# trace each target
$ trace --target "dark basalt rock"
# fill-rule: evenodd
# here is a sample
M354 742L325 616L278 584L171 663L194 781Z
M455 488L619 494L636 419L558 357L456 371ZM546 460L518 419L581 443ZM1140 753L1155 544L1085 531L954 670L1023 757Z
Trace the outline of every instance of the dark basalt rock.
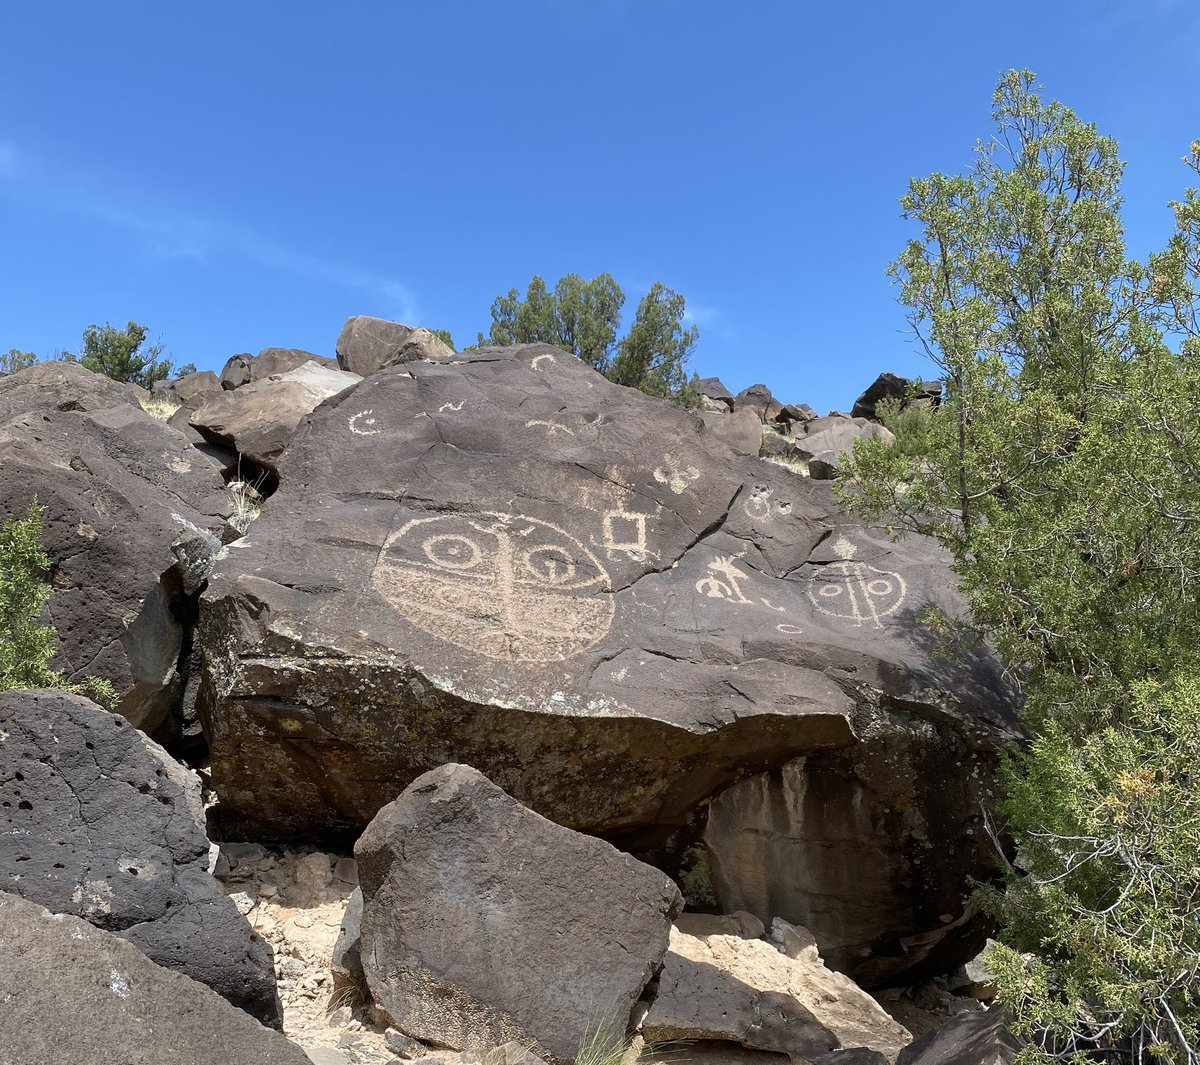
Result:
M123 719L82 698L58 692L0 692L0 887L60 914L73 914L130 942L151 960L203 983L259 1020L278 1026L282 1019L270 946L254 932L207 872L209 844L164 753L148 751L140 734Z
M897 544L838 515L830 487L728 449L686 411L608 382L578 360L545 345L477 351L385 369L313 411L280 460L281 487L244 542L219 562L204 597L198 637L206 665L199 697L225 829L236 838L351 838L400 790L426 770L450 760L472 763L521 802L567 827L603 836L638 855L669 863L702 832L707 804L740 779L845 749L848 762L886 756L889 729L916 735L911 750L945 741L919 724L934 715L963 763L936 797L938 835L886 840L899 851L928 846L954 857L923 868L939 887L916 879L902 891L958 898L990 852L975 799L990 779L996 748L1013 740L1013 697L989 657L948 667L915 617L928 604L957 615L963 608L945 554L919 537ZM916 903L899 910L894 937L931 936L927 959L963 960L951 934L964 911L929 925ZM831 792L829 817L850 822L851 789ZM809 914L774 912L814 929Z

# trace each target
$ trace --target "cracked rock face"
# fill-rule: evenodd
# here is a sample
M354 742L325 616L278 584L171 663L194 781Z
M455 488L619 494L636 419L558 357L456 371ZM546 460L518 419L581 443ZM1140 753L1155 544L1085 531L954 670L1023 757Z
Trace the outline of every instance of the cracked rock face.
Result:
M132 725L85 699L57 692L10 691L0 694L0 890L17 894L56 913L75 915L130 942L151 960L199 981L265 1023L279 1025L281 1017L270 946L253 931L207 872L209 842L195 821L196 812L179 782L186 774L160 750L152 752Z
M740 779L822 752L854 751L889 714L934 706L986 774L993 749L1010 738L1011 699L989 658L955 665L938 658L914 617L929 603L955 614L962 609L946 559L930 543L914 540L897 545L839 517L829 487L727 449L689 412L609 383L575 358L535 344L388 367L315 410L279 461L281 487L248 535L219 562L202 605L199 641L206 663L200 698L226 831L243 837L351 837L417 775L448 760L471 763L519 800L563 825L605 837L643 855L702 828L704 804ZM979 812L963 803L954 833L970 836ZM941 872L961 892L964 869Z
M0 380L0 519L24 516L33 497L46 509L43 540L52 564L49 618L58 631L61 648L53 664L75 682L90 674L112 681L121 698L118 711L149 731L163 719L180 683L177 668L185 634L173 611L183 592L176 582L159 580L176 565L172 542L190 528L218 531L231 510L219 462L137 407L135 390L71 364L44 363Z

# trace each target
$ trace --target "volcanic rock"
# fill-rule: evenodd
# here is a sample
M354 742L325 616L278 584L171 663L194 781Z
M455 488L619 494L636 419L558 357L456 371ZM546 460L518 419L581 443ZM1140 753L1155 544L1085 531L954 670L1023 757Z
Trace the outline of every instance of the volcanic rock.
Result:
M0 692L0 887L60 914L73 914L126 939L154 962L195 978L263 1022L277 1025L281 1019L270 947L254 933L208 873L209 842L198 826L184 791L131 725L85 699L59 692Z
M231 356L223 368L220 377L221 387L227 390L233 390L275 375L287 373L311 362L329 369L339 369L336 361L299 349L265 348L256 356L241 354Z
M942 1026L927 1033L902 1051L896 1065L1011 1065L1021 1048L1021 1043L1007 1030L1008 1017L1004 1010L997 1008L962 1012L953 1017Z
M482 1049L512 1041L535 1042L560 1061L573 1061L581 1045L597 1031L624 1030L633 1004L662 961L672 921L683 901L671 879L600 840L567 830L528 810L469 766L449 764L422 775L375 817L355 846L362 884L361 963L374 1001L398 1029L415 1038L456 1049Z
M803 435L796 437L795 447L802 458L808 461L810 474L815 478L831 479L839 468L841 453L852 453L856 442L861 439L883 439L888 445L895 442L893 434L879 423L862 418L848 418L842 415L831 415L810 421L803 428Z
M61 643L54 665L76 682L91 674L112 681L121 699L118 711L149 731L164 718L183 685L178 663L184 648L184 631L179 617L184 594L173 543L193 530L220 531L232 509L218 462L191 446L181 434L143 412L124 387L72 364L46 363L0 379L0 406L6 399L30 405L0 425L0 519L24 515L34 497L45 509L44 544L51 561L50 578L54 591L48 611Z
M782 409L782 404L774 398L769 388L763 384L754 384L745 389L734 398L734 411L752 410L763 424L774 421Z
M699 379L696 383L696 390L702 401L704 410L719 413L732 413L734 408L734 396L718 378Z
M732 414L725 413L702 412L699 416L711 436L725 444L739 454L750 456L759 456L763 438L763 424L754 410L742 410Z
M197 639L206 666L199 699L227 836L346 840L418 775L451 759L471 763L520 801L562 825L604 837L641 857L672 862L702 831L706 804L738 780L845 747L849 765L878 728L885 730L864 757L886 757L887 729L919 745L943 740L922 722L936 716L963 762L936 797L938 835L890 837L883 845L952 855L928 871L957 898L990 855L975 791L989 780L997 748L1013 739L1013 698L989 657L954 665L939 655L915 616L928 604L957 616L963 609L945 553L920 537L898 544L839 516L829 487L714 443L699 419L676 406L609 383L581 362L546 345L477 351L385 369L322 405L302 424L280 462L281 487L245 541L218 563L204 596ZM946 936L947 923L906 924L908 908L891 930L895 937ZM852 822L852 788L839 787L829 796L831 821ZM887 773L898 800L913 784ZM949 965L969 958L947 941ZM765 912L809 925L801 913Z
M347 320L336 342L337 362L342 369L367 377L386 367L417 360L446 359L454 356L454 351L430 330L359 315Z
M937 382L923 384L915 396L910 398L910 390L915 383L908 379L891 373L883 373L858 397L851 411L852 417L876 420L878 416L877 406L880 401L886 399L900 401L903 407L910 402L936 404L940 401L942 386Z
M0 941L5 949L0 974L0 1061L15 1063L54 1063L58 1065L94 1065L98 1062L119 1062L123 1065L158 1065L172 1061L201 1065L310 1065L303 1051L230 1004L207 987L179 973L155 964L128 942L72 916L53 913L18 896L0 891Z
M844 975L828 970L815 954L794 960L762 940L722 934L690 935L675 927L672 931L656 994L641 1028L651 1044L685 1039L726 1040L751 1048L790 1054L793 1060L807 1060L838 1049L868 1048L892 1060L912 1039L908 1031L889 1017L879 1004Z

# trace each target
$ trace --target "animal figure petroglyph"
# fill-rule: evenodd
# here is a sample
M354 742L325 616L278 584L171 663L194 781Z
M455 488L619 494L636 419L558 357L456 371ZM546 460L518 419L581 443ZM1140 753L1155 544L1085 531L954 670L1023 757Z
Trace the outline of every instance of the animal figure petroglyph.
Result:
M839 561L827 564L807 589L808 597L819 612L852 621L856 628L870 624L882 629L882 618L893 613L904 603L907 593L905 581L897 572L885 571L856 560L857 548L843 537L838 537L831 546Z
M456 405L449 402L444 403L438 410L438 413L443 413L448 411L455 412L460 412L463 408L466 400L462 400Z
M383 430L377 423L373 409L366 409L351 416L348 421L348 429L357 435L366 436L379 435Z
M685 465L675 455L667 453L664 464L655 468L653 475L657 482L665 485L676 495L682 494L692 482L696 481L700 475L698 470L693 466Z
M559 527L521 515L491 512L416 518L405 523L385 541L371 577L372 586L410 623L438 638L487 657L512 662L550 662L575 657L608 634L614 614L613 596L599 593L611 590L609 575L594 554Z
M560 423L547 420L537 419L531 419L524 424L526 428L542 427L546 429L549 436L554 436L560 434L574 436L574 431L570 427Z
M740 582L749 579L749 575L740 570L736 564L736 556L717 556L708 565L708 574L696 582L695 590L708 597L728 600L738 604L749 604L753 602L743 594Z

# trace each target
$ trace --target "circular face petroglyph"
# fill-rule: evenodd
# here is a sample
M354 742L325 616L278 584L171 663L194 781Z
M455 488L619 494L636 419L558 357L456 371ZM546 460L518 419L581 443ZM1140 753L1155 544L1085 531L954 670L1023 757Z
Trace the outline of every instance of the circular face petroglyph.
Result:
M820 612L852 622L856 628L869 624L882 629L882 618L893 613L904 603L907 593L905 581L898 573L885 571L856 560L857 549L843 537L839 537L832 546L838 561L827 564L822 575L811 583L808 589L809 599Z
M610 631L614 610L608 574L595 555L562 529L536 519L503 513L444 515L412 519L386 539L371 578L374 587L408 622L437 637L468 650L496 659L523 662L552 662L574 657L602 639Z

